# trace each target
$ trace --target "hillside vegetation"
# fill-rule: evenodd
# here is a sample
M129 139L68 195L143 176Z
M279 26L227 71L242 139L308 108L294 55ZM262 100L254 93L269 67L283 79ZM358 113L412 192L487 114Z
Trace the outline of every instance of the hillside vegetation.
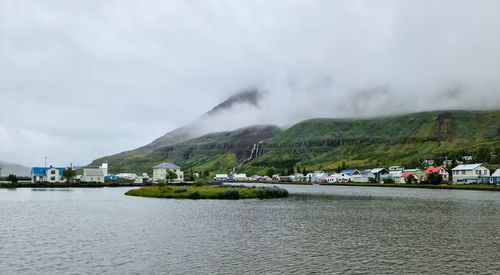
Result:
M110 157L105 157L93 162L93 165L105 160L109 161L110 171L114 173L122 172L151 173L151 167L161 162L174 162L186 170L200 172L208 171L211 175L217 173L229 173L233 167L242 164L238 172L266 174L272 168L276 171L290 170L299 168L331 170L337 169L343 162L346 167L360 168L378 166L403 165L410 167L418 167L423 159L434 159L441 156L458 157L465 155L477 155L492 164L498 163L498 159L489 157L490 152L500 153L500 111L437 111L382 118L366 119L312 119L301 122L283 131L275 126L256 126L244 128L235 131L215 133L175 144L152 149L131 151ZM250 156L255 143L263 141L258 154L254 154L249 162L245 162Z

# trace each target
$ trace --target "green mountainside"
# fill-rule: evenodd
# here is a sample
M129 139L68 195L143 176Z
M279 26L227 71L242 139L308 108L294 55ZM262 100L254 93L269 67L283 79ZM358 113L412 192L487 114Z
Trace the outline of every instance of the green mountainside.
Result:
M480 153L498 152L500 148L500 111L450 111L438 112L425 112L399 116L360 120L346 119L311 119L299 123L267 141L263 147L263 155L241 167L249 173L258 172L262 173L267 167L274 167L280 169L288 169L294 166L306 167L310 170L315 169L334 170L344 162L346 167L360 168L377 166L404 165L408 167L418 167L423 159L433 159L444 156L459 158L463 155L472 155Z
M312 119L301 122L283 131L275 126L253 126L229 132L214 133L175 144L151 149L144 149L131 151L93 161L94 165L107 160L112 173L124 172L151 173L151 167L161 162L173 162L186 169L201 173L206 170L211 174L231 172L232 168L240 164L237 172L266 174L272 168L277 171L301 168L331 170L337 169L343 162L345 167L361 168L379 166L402 165L409 167L418 167L423 159L433 159L444 156L459 158L463 155L474 155L491 164L496 164L499 159L490 157L490 151L500 155L500 111L437 111L370 119Z

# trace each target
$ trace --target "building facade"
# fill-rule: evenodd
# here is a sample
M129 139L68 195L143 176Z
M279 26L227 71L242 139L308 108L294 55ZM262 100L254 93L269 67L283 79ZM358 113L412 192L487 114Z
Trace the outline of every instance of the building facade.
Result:
M456 184L462 184L481 183L483 177L489 177L490 175L489 169L482 164L477 163L475 164L465 164L459 165L452 169L453 182Z
M167 171L171 171L175 173L177 176L177 178L171 180L179 182L184 180L184 176L183 171L181 171L180 167L172 163L162 163L153 167L153 182L158 182L158 180L167 180Z
M62 172L67 168L59 167L55 167L49 166L51 167L33 167L31 171L31 182L63 182L67 179L64 178Z

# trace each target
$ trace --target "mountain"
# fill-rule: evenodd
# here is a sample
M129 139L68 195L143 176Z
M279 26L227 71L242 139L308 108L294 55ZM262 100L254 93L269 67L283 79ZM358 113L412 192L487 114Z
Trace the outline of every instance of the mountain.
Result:
M1 161L0 162L0 172L1 172L0 176L3 177L10 175L8 174L13 174L17 176L30 176L31 172L31 168L16 164L9 163Z
M432 159L443 156L459 158L463 155L474 155L481 154L482 161L489 161L500 164L500 158L489 158L491 151L500 154L500 111L437 111L371 119L311 119L299 123L278 134L265 142L262 146L262 155L243 166L241 170L250 173L263 172L270 167L278 169L288 169L299 166L314 169L334 170L345 161L345 167L355 167L360 168L378 166L403 165L407 167L418 167L423 159Z
M248 89L235 94L231 96L197 119L184 126L177 128L156 139L151 143L136 149L122 152L117 154L100 158L93 161L90 165L96 166L103 162L109 162L110 172L123 171L133 171L141 173L146 170L141 171L136 167L130 167L125 163L132 162L136 162L139 157L144 157L152 155L156 150L202 136L211 132L212 121L217 120L217 118L225 116L225 112L231 112L231 109L247 105L257 107L262 99L262 95L260 91L256 89ZM135 169L133 170L125 170L127 169Z
M199 137L145 151L135 150L126 157L117 158L109 163L111 172L115 173L127 171L140 173L151 172L151 167L160 162L173 162L184 168L199 172L207 170L213 173L230 173L234 167L240 172L265 174L271 167L279 171L299 167L311 170L315 169L334 170L344 162L345 166L358 168L378 166L403 165L410 167L420 166L421 160L445 156L458 158L463 155L476 155L485 162L497 165L500 159L491 157L490 152L500 155L500 111L435 111L369 119L335 119L323 118L306 120L296 124L285 130L269 125L247 127L232 131L212 133Z

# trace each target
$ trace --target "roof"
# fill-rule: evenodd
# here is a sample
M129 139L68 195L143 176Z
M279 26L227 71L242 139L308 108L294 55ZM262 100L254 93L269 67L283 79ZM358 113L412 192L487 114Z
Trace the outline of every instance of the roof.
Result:
M441 168L445 168L443 169L447 170L447 168L443 166L439 166L435 167L431 166L427 168L424 172L425 174L429 174L439 172Z
M217 178L224 177L228 177L228 175L226 174L216 174L215 177Z
M164 169L180 169L180 167L172 163L163 163L159 164L153 167L153 169L159 169L157 168Z
M370 171L373 173L379 173L384 170L387 171L385 168L375 168Z
M477 164L465 164L459 165L452 169L453 170L471 170L475 169L480 166L484 165L480 163L475 163Z
M235 174L234 177L242 178L246 177L246 174Z
M409 175L415 175L412 173L404 173L400 176L404 178L411 176Z
M55 169L59 170L59 175L62 175L62 171L63 171L67 168L49 167L32 167L32 168L31 172L32 176L47 176L46 173L46 171L51 169Z
M344 170L340 172L346 174L347 174L351 176L352 175L357 172L359 173L359 171L354 169L350 169L352 170Z
M495 177L500 177L500 169L498 169L490 176Z
M101 169L90 168L86 168L83 173L84 173L85 176L104 176L104 171Z

